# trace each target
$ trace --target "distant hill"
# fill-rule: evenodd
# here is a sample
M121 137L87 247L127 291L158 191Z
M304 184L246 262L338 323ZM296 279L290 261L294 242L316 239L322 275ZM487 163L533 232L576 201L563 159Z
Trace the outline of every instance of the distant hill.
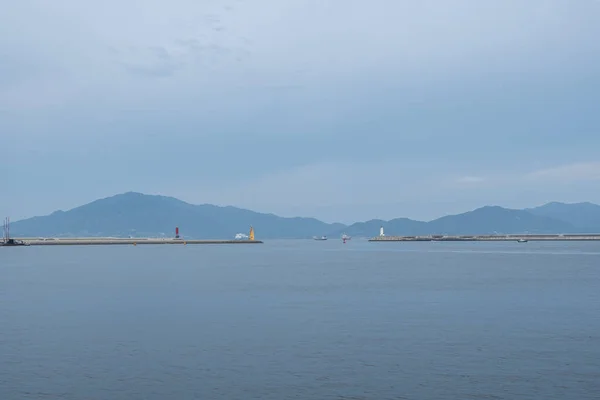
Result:
M144 237L164 235L173 238L175 227L179 227L183 237L202 239L218 239L233 238L236 233L248 233L251 224L260 238L307 238L343 228L344 224L328 224L313 218L285 218L270 214L265 214L228 206L222 207L211 205L193 205L171 197L159 196L131 192L98 200L68 211L57 211L48 216L36 217L15 222L11 226L11 231L14 236L28 237L93 236L105 236L126 237L130 235Z
M389 220L391 221L374 220L352 224L344 229L349 235L358 236L374 236L378 234L380 226L384 227L386 235L404 235L408 236L417 235L443 234L450 235L501 234L530 233L568 233L589 232L595 229L590 226L584 229L568 221L523 210L508 209L497 206L487 206L461 214L447 216L428 222L417 221L404 218ZM600 232L600 223L595 225L596 231Z
M420 235L427 234L427 223L406 218L398 218L388 221L386 221L377 219L364 222L359 222L343 228L343 232L341 231L332 232L329 236L334 237L345 233L350 236L359 237L370 237L378 235L382 225L387 233L399 235Z
M600 231L600 206L589 202L565 204L566 203L552 202L539 207L527 209L530 213L541 216L550 217L570 224L578 228L584 233L592 231L596 232Z
M568 223L548 217L535 215L523 210L508 209L497 206L487 206L472 211L461 214L443 217L435 220L428 223L428 230L441 234L495 234L524 233L569 233L574 231L574 227Z
M258 239L287 238L308 238L325 234L333 239L344 233L356 237L370 237L378 235L380 226L384 227L386 235L475 234L544 233L577 233L600 232L600 206L589 203L568 204L550 203L543 206L525 210L508 209L496 206L487 206L460 214L447 216L428 222L399 218L388 221L376 220L355 223L348 226L341 224L329 224L313 218L286 218L229 206L223 207L205 204L195 205L170 197L129 192L95 201L68 211L58 211L46 216L36 217L14 222L11 227L11 233L18 237L72 237L77 236L154 237L158 236L173 237L175 226L179 227L183 237L202 239L222 239L233 238L236 233L247 233L250 226L254 226Z

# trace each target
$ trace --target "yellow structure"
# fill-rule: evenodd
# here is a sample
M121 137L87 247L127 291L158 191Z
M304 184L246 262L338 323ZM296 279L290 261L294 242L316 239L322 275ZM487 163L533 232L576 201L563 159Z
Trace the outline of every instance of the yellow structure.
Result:
M249 239L250 241L254 241L255 240L255 236L253 227L251 225L249 235Z

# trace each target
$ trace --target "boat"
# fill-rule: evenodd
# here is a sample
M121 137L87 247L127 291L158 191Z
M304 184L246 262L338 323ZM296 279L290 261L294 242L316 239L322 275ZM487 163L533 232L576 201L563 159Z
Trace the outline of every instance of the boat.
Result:
M529 241L525 239L520 238L522 239L518 239L517 242L520 243L526 243Z
M342 235L342 240L344 241L351 240L351 236L349 236L345 234Z
M314 240L318 240L320 241L327 240L327 236L315 237L317 236L313 237Z

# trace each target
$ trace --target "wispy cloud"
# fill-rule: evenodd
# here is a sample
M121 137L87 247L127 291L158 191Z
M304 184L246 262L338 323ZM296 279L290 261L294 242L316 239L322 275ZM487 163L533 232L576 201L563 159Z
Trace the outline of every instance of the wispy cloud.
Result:
M508 188L520 185L553 184L557 185L578 182L595 181L600 180L600 162L592 161L588 162L577 162L527 171L525 173L513 170L497 171L483 171L487 176L467 175L451 180L450 183L459 184L465 186L476 186L483 183L490 183L497 187L501 187Z
M184 65L180 57L170 53L166 48L158 46L151 46L144 48L130 48L127 52L115 50L115 54L121 57L120 63L130 72L143 75L160 77L171 76L180 68Z
M537 170L527 174L524 178L529 181L549 181L560 182L589 181L595 181L600 180L600 162L581 162L565 165Z
M462 184L475 184L485 182L486 180L485 178L477 176L464 176L457 179L456 180L457 183Z
M175 75L180 70L187 67L214 65L223 61L243 61L250 53L246 47L228 47L212 42L196 38L175 40L171 46L151 46L139 47L133 46L123 49L112 48L111 52L118 62L129 72L146 76L166 77Z

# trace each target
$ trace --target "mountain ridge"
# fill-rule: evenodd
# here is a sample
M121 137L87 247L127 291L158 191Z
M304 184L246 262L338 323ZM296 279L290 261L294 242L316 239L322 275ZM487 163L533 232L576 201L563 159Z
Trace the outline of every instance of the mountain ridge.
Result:
M365 226L371 237L375 235L381 225L387 234L409 236L438 234L453 235L497 234L558 233L587 233L580 228L569 223L555 218L531 213L524 210L510 209L498 206L484 206L473 210L458 214L445 216L427 222L403 218L397 218L389 221L371 220L350 225L346 230L347 234L357 236L369 236L364 229Z
M549 233L583 233L600 232L600 206L589 202L569 203L551 202L538 207L519 210L495 206L485 206L463 213L445 216L426 222L403 217L389 220L374 219L351 224L327 223L312 217L281 217L271 213L261 213L229 205L219 206L206 203L195 205L170 196L145 194L137 192L126 192L93 201L66 211L59 210L44 216L38 216L13 222L12 231L14 235L23 237L126 236L172 237L176 226L186 238L213 239L231 238L238 232L246 233L252 225L259 237L267 239L280 238L308 238L325 234L331 237L343 234L359 237L370 237L379 234L379 229L382 225L387 235L472 234Z
M585 229L594 229L600 227L600 205L589 202L568 203L552 202L534 208L526 209L528 211L534 214L547 216L567 222L575 226L581 227Z

